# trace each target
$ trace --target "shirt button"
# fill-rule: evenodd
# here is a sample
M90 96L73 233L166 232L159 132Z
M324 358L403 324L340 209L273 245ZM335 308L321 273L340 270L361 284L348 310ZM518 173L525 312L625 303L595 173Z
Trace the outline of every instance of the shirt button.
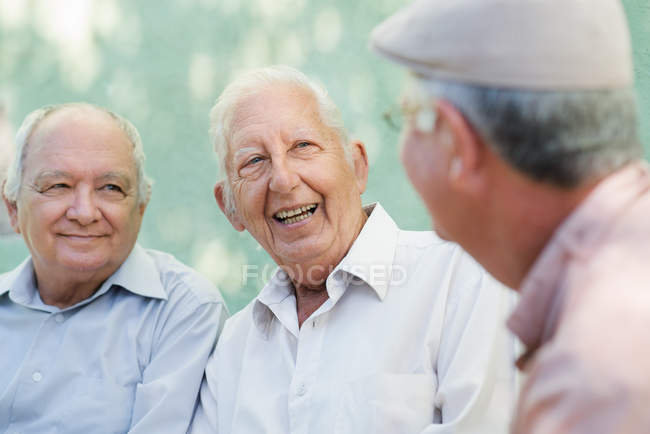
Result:
M300 384L296 391L297 396L301 396L305 395L306 391L306 387L304 383L303 383L301 384Z
M39 371L35 371L32 375L32 378L34 382L40 382L42 379L42 375Z
M64 322L64 318L63 314L56 314L54 317L55 321L60 324Z

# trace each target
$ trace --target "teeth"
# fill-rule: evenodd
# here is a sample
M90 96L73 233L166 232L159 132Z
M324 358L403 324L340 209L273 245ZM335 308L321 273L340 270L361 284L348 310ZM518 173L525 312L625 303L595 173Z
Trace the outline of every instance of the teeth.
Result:
M300 207L293 210L286 211L282 211L275 214L275 217L282 219L288 219L284 222L288 224L293 223L288 220L293 220L298 221L302 220L307 217L298 218L297 216L294 220L294 216L310 211L316 208L316 204L309 205ZM310 214L306 216L309 216Z
M283 223L286 224L292 224L303 220L313 215L313 212L307 212L307 213L294 217L287 218Z

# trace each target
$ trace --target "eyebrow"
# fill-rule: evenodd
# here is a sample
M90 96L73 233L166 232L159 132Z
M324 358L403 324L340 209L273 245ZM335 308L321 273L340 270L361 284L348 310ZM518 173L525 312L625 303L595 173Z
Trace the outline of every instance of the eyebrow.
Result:
M233 159L237 159L240 155L246 154L251 152L255 152L259 151L259 148L253 147L243 147L245 148L241 148L236 151L233 156Z
M108 172L96 178L95 177L95 181L99 181L106 182L116 180L121 181L128 189L131 185L131 180L127 173L116 171L111 171L113 172Z
M305 137L318 135L320 132L318 128L314 128L300 127L301 128L296 128L291 135L296 139L300 138L301 137Z
M57 170L52 171L44 171L38 174L34 179L34 183L37 184L46 180L50 178L62 178L69 179L72 177L69 173Z
M118 171L112 171L104 174L94 179L95 181L106 182L115 180L120 181L124 184L128 189L131 185L130 177L126 173ZM34 181L35 184L38 184L42 182L51 178L60 178L69 179L73 178L70 173L58 170L51 171L47 170L42 172L37 175Z

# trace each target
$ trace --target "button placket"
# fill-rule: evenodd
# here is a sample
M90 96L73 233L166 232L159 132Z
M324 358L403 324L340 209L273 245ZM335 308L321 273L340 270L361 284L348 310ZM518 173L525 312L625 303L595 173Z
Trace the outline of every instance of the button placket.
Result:
M52 363L52 355L57 353L63 339L60 329L55 323L54 314L45 314L40 326L34 336L29 350L25 355L23 364L18 375L24 380L18 382L14 397L14 406L17 408L26 408L32 402L41 398L42 394L51 386L51 379L46 378Z
M300 397L305 395L307 389L305 383L300 383L297 388L296 391L296 395Z
M312 402L314 382L319 371L322 342L324 334L324 327L322 327L323 316L322 314L315 318L306 321L300 329L296 357L296 362L289 401L290 431L294 433L308 433L308 428L312 418L313 406Z

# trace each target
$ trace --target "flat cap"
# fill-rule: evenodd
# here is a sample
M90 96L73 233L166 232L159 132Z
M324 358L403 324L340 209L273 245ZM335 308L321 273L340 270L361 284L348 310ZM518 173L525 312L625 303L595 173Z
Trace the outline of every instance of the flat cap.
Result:
M416 73L434 79L445 79L487 86L539 90L578 90L622 88L633 84L634 78L629 32L625 15L620 0L417 0L377 26L372 32L370 44L375 51L393 61L404 65Z

